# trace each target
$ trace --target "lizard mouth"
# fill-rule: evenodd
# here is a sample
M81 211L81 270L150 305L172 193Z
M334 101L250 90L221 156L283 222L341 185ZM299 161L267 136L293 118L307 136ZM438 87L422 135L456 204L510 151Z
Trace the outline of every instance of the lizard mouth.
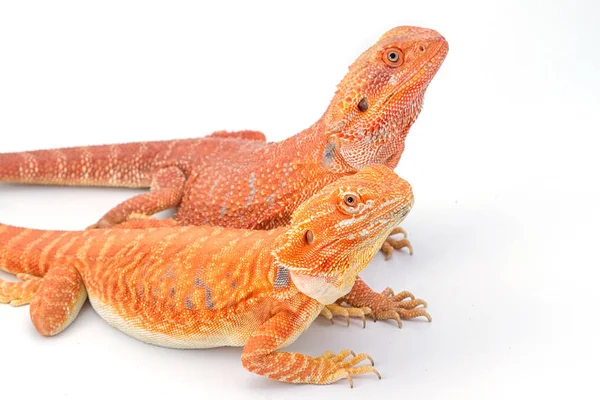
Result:
M373 212L377 214L376 215L368 230L373 231L377 242L388 237L390 231L401 223L406 217L410 211L414 203L414 198L412 194L408 200L404 197L400 197L394 198L383 203Z
M414 202L412 195L407 203L403 198L395 198L393 202L389 201L390 205L382 210L381 215L372 224L374 230L370 233L371 237L360 244L350 257L350 264L354 266L356 273L360 272L371 260L380 249L384 242L389 236L393 229L399 225L405 218L411 209ZM401 206L398 204L404 204Z
M410 211L414 203L414 199L415 198L411 197L408 203L401 207L397 207L396 209L391 212L389 219L391 219L394 221L390 225L390 230L394 228L404 220Z

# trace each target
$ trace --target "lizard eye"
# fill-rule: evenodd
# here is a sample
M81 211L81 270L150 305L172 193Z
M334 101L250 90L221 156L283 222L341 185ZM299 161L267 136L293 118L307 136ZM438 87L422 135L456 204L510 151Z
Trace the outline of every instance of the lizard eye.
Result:
M401 50L395 47L393 48L388 49L385 55L384 60L386 64L392 67L396 67L402 64L403 60L403 54Z
M357 206L357 200L355 196L351 194L346 194L344 197L344 203L348 206L353 208Z
M343 214L350 215L356 215L361 213L364 211L362 199L360 194L355 191L348 190L348 191L339 194L338 201L338 208Z

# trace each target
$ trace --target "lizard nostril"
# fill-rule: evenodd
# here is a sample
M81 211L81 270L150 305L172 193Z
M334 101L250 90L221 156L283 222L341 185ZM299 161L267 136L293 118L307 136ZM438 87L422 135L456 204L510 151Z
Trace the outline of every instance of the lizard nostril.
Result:
M312 244L314 240L314 235L312 231L313 230L307 230L305 233L305 239L308 244Z
M359 101L358 105L358 109L362 112L363 112L367 111L369 106L368 101L369 100L365 97L364 97Z
M422 45L419 46L419 51L424 52L425 51L425 47Z

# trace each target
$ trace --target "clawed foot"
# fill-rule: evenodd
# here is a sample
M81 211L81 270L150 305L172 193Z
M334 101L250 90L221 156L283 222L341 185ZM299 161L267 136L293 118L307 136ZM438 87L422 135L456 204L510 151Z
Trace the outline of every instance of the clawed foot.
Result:
M340 316L345 317L348 327L350 324L350 318L361 318L363 322L363 328L367 327L366 326L366 315L370 315L373 311L368 307L355 308L353 307L348 307L333 303L333 304L325 306L321 312L321 315L325 317L333 324L333 317Z
M386 262L392 257L394 250L400 250L404 248L408 249L409 254L412 255L413 253L413 248L411 243L407 238L407 233L404 229L400 227L395 227L392 231L389 236L383 244L381 250L384 254ZM390 237L397 234L401 234L405 237L402 239L394 239Z
M391 288L387 288L380 293L372 292L361 300L363 304L369 304L358 308L344 304L342 306L343 301L326 306L322 310L321 314L333 323L333 317L338 316L346 317L348 327L350 318L360 318L363 322L363 328L366 327L366 317L369 317L375 321L382 320L395 320L400 328L403 326L401 320L408 320L420 317L425 317L430 323L432 319L428 312L422 308L427 307L427 302L420 299L416 299L412 293L405 291L395 294Z
M431 323L432 317L424 309L419 307L427 307L427 302L420 299L416 299L412 293L405 291L395 294L391 288L385 288L380 294L373 295L369 302L372 312L370 315L375 321L380 320L395 320L400 328L402 327L401 320L408 320L423 316Z
M21 279L21 282L8 282L0 279L0 304L9 304L12 306L16 307L30 304L42 281L42 278L22 273L24 274L16 274L17 278Z
M327 351L317 359L323 359L332 365L327 369L330 370L328 375L332 382L345 378L350 382L350 387L353 388L353 376L368 374L373 373L381 380L381 375L374 367L374 360L367 354L363 353L357 354L350 350L346 349L337 354L330 351ZM355 366L365 360L369 360L371 364L370 366ZM350 359L346 360L350 355Z

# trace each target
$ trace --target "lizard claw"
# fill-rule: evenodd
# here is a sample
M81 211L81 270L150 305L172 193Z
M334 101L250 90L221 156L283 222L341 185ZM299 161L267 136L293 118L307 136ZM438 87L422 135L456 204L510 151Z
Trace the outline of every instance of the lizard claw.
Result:
M356 375L361 374L363 374L371 372L375 374L378 378L380 380L382 379L381 375L375 368L371 367L363 367L361 368L354 368L352 372ZM354 386L352 377L351 372L349 372L346 377L348 380L350 384L350 385L351 390ZM362 368L368 369L368 371L364 372L362 372Z
M345 317L347 325L348 327L350 324L350 318L358 318L362 319L364 329L366 326L366 316L372 313L371 309L368 307L363 307L359 308L342 306L336 303L334 303L324 307L320 314L324 316L333 324L333 317L338 316Z
M406 248L411 256L413 253L413 248L411 242L407 238L407 233L404 229L400 227L395 227L392 231L389 236L382 245L381 250L384 254L386 262L392 257L394 250L401 250L404 248ZM390 237L396 234L401 234L405 237L402 239L394 239Z
M395 295L393 290L389 287L388 287L383 290L381 294L386 297L391 297L398 301L401 301L409 297L412 301L413 299L414 301L415 297L411 292L407 291L403 291Z
M390 236L397 234L401 234L406 238L408 235L407 231L401 227L397 226L399 227L394 228L390 234Z
M339 354L337 354L329 350L325 352L319 357L317 358L322 358L330 360L336 362L341 362L345 360L348 356L352 355L353 358L356 357L356 353L351 350L347 349L342 350Z
M346 349L337 354L327 350L322 356L318 357L332 363L328 369L330 369L329 375L333 377L339 377L335 380L345 377L349 382L352 389L353 387L353 376L361 375L371 373L375 374L381 380L381 375L374 367L374 362L371 356L365 353L361 353L357 354L350 350ZM366 360L367 360L372 364L368 366L356 366L360 363ZM352 357L348 359L351 354Z
M431 315L419 306L427 307L427 302L421 299L416 299L412 292L404 291L394 295L394 291L390 288L385 288L380 295L374 297L371 301L375 305L370 305L372 309L372 317L376 320L394 319L398 324L400 329L402 326L401 320L413 319L421 316L426 318L430 323L432 320Z

